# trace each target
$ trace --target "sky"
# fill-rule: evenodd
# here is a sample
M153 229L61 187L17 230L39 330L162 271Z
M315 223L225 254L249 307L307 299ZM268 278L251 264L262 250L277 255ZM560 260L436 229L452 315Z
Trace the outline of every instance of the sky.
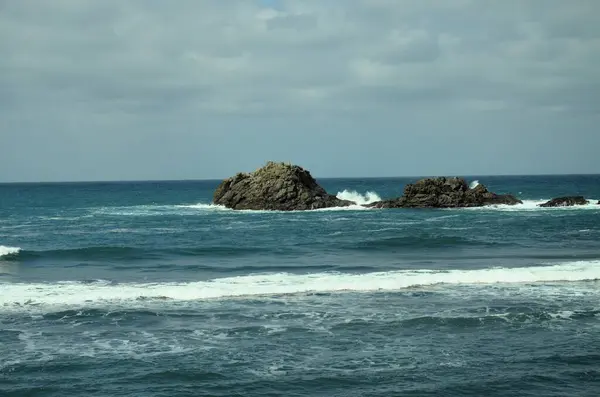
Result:
M52 0L0 0L0 181L60 181L190 179L224 178L240 171L252 171L270 160L291 162L307 168L317 177L343 177L600 173L600 1L596 0L205 0Z

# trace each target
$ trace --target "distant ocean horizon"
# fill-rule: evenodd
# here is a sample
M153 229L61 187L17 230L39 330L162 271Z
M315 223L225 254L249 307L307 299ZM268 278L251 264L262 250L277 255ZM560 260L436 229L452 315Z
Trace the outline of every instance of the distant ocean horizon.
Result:
M0 396L299 396L600 396L600 297L600 188L600 174L489 176L463 176L473 186L481 182L494 192L516 194L524 204L462 209L367 209L359 204L402 195L405 185L424 177L323 178L312 174L328 192L359 205L311 211L235 211L212 204L212 193L221 180L18 182L0 183ZM582 195L591 201L588 205L559 208L539 208L544 201L564 195Z

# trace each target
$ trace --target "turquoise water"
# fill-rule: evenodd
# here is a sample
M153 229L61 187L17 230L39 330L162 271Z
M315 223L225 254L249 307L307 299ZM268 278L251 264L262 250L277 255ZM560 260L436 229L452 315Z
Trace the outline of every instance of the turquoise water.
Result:
M541 396L600 396L600 205L600 176L538 176L534 177L471 177L499 193L514 193L525 201L520 206L449 210L380 210L355 208L305 212L236 212L209 205L217 181L181 182L145 182L0 185L0 396ZM319 181L329 192L366 202L400 195L405 184L415 179L327 179ZM567 194L581 194L595 201L586 207L542 209L535 206L544 200Z

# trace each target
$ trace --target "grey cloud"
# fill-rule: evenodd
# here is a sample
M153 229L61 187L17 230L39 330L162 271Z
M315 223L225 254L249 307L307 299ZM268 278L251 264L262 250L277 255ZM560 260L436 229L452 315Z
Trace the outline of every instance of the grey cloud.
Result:
M446 129L450 118L464 136L478 137L495 118L510 126L530 149L536 145L535 120L581 118L577 132L597 140L590 126L599 120L600 80L600 25L596 22L600 4L594 0L394 0L333 1L275 1L268 3L233 0L227 1L58 0L46 3L32 0L7 0L0 3L0 139L9 146L25 146L27 137L40 136L40 128L55 138L44 140L84 157L83 152L96 159L97 167L107 166L105 178L140 177L221 176L231 169L216 170L200 167L207 170L195 175L190 157L182 169L157 169L149 153L155 153L158 147L189 153L189 145L214 145L214 153L222 153L219 145L235 146L235 141L270 145L235 159L231 168L245 168L265 160L260 156L291 150L286 138L301 136L314 139L333 153L339 143L330 134L328 140L321 139L329 125L342 136L362 137L360 132L366 128L379 140L395 140L389 132L399 129L413 135L437 134L440 143L453 133ZM0 179L20 178L18 168L25 168L18 155L2 159ZM335 174L343 171L345 163L333 155L328 162L314 162L321 170ZM54 163L44 178L78 177L65 171L69 167L61 162ZM397 165L399 174L431 173L410 162L410 156ZM139 156L133 160L109 138L121 137ZM91 151L97 148L115 154L110 165ZM307 151L299 152L297 162L313 162ZM360 156L361 145L352 146L347 156ZM233 144L227 145L217 134L226 134ZM383 163L369 172L376 173L387 169ZM35 178L35 171L23 172L23 178Z
M272 18L267 21L267 25L269 29L289 29L300 30L304 31L315 28L318 26L315 16L309 15L286 15L284 16Z

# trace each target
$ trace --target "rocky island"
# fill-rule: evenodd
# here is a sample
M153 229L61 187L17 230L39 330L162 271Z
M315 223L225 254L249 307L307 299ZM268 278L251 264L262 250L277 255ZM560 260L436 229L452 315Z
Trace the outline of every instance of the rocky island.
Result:
M213 200L215 204L238 210L270 210L289 211L308 210L357 205L353 201L342 200L328 193L316 181L309 172L300 166L269 161L265 166L250 173L240 173L221 182L214 193ZM463 178L451 177L439 177L422 179L413 184L406 185L403 196L396 198L384 200L365 205L370 208L460 208L502 204L513 205L523 203L513 195L492 193L482 184L471 188Z
M281 211L308 210L354 205L354 202L339 199L335 196L327 193L316 181L307 170L299 166L285 163L279 163L270 161L263 167L251 173L240 173L221 182L214 193L213 200L215 204L238 210L277 210Z
M568 206L585 205L590 202L582 196L568 196L566 197L561 197L555 198L545 203L539 205L539 207L563 207Z
M368 207L381 208L455 208L478 207L489 205L496 205L500 204L511 205L521 204L523 202L513 195L505 194L500 195L489 191L485 186L480 184L471 189L463 178L452 177L452 178L443 177L422 179L413 184L406 185L403 196L396 198L377 202L369 204Z

